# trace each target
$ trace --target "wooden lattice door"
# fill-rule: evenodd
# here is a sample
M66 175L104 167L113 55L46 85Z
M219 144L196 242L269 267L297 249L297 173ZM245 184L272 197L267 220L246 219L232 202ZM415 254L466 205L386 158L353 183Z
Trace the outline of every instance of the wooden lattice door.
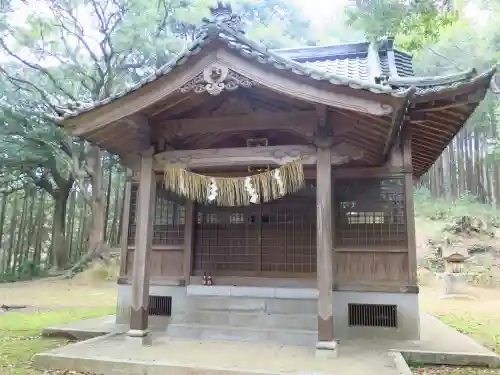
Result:
M203 207L198 211L195 230L194 267L193 274L198 275L209 272L215 275L242 276L293 277L298 275L314 277L316 270L316 216L314 195L292 195L274 202L230 210L226 208L214 207L209 208Z

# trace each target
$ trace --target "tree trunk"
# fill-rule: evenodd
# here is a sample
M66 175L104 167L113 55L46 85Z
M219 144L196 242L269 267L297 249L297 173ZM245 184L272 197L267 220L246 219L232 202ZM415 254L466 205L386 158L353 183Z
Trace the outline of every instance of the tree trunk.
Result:
M22 255L22 248L24 237L24 231L25 227L28 203L30 197L27 189L24 194L23 200L23 204L20 212L21 216L17 234L17 241L14 256L14 262L13 267L14 273L21 269Z
M92 190L91 213L92 220L89 238L89 252L94 252L99 251L99 249L103 244L105 240L105 212L106 208L105 193L103 188L102 157L101 152L97 147L93 147L89 154L89 164L91 164L94 172L92 178Z
M113 219L112 221L110 235L108 243L113 247L119 243L120 233L120 225L122 209L121 204L121 196L123 189L121 188L122 184L122 171L120 170L116 177L116 185L114 191L115 197L113 207Z
M9 245L7 252L7 258L5 270L6 273L13 273L11 266L13 253L14 245L15 232L17 224L17 214L18 196L15 194L14 199L12 206L12 214L10 222Z
M87 155L87 161L89 168L92 172L91 178L92 182L92 196L90 197L91 219L87 253L73 266L67 276L72 278L75 273L80 271L85 265L97 256L105 260L108 256L103 254L109 250L105 244L105 213L106 205L105 194L102 182L103 178L102 169L102 153L97 147L92 146Z
M69 230L67 235L68 247L68 256L70 260L74 259L74 230L75 224L74 226L75 221L76 191L72 190L70 194L69 201L69 209L67 221L69 224Z
M106 197L105 209L104 220L104 241L108 241L109 244L110 240L109 242L110 235L108 233L108 226L110 207L111 200L112 182L113 167L112 164L109 168L108 178L107 181L105 197Z
M52 257L53 255L52 263L52 267L56 270L65 268L68 264L68 255L65 232L66 209L69 192L69 188L68 191L59 191L57 195L54 197L55 203L53 222Z
M34 215L35 202L39 191L35 190L31 193L33 193L28 211L28 216L27 223L24 228L23 231L25 238L23 244L23 248L21 264L28 263L30 260L30 251L34 236L35 232L33 224L34 222ZM32 274L33 268L29 268L31 273L30 276L34 276ZM26 232L27 227L27 234ZM32 267L32 265L29 266Z
M6 250L3 245L3 239L5 220L8 195L4 193L3 195L2 193L2 202L0 208L0 277L4 274L5 268L6 254Z
M33 261L34 265L36 266L37 270L40 269L41 258L42 246L42 240L45 228L44 229L45 217L44 211L45 205L45 192L43 189L40 193L39 206L38 216L36 222L37 232L36 232L34 248Z

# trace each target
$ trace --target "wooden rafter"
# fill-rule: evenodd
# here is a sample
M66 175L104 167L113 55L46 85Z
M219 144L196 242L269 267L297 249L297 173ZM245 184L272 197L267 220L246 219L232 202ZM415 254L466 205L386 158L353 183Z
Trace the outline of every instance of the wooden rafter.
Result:
M478 91L471 93L466 93L448 98L425 103L425 105L415 105L413 109L413 113L438 112L444 110L455 109L458 107L466 106L481 101L484 94Z

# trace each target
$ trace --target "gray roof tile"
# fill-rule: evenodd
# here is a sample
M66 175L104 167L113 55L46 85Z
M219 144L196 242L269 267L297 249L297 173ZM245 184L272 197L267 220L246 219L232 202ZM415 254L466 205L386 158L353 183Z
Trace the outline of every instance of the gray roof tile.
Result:
M469 82L472 75L463 73L456 75L454 82L437 78L429 81L429 76L420 83L418 77L413 77L412 57L405 53L394 50L394 54L398 77L391 77L387 52L388 47L392 49L392 41L382 46L382 50L379 49L380 67L385 79L380 83L375 82L376 77L370 76L368 66L368 42L331 46L308 47L291 49L273 50L268 50L264 45L248 39L241 31L232 28L223 22L209 22L200 31L195 41L183 52L149 76L144 78L126 90L103 100L92 103L83 103L79 105L78 111L67 110L61 121L70 118L104 105L133 91L168 73L201 51L210 40L217 39L227 44L229 48L239 51L243 57L273 66L278 69L288 70L296 74L328 82L334 85L341 85L382 94L387 94L398 97L405 96L410 86L416 86L416 95L424 95L429 92L439 90ZM399 79L397 84L391 83L392 78ZM403 77L414 78L404 81Z
M330 73L351 79L356 79L369 81L370 79L368 72L368 64L366 58L358 57L353 58L347 58L327 60L319 60L303 62L302 65L311 67Z
M413 67L412 56L400 51L394 49L394 53L395 63L398 75L402 77L412 76L416 75L414 73Z

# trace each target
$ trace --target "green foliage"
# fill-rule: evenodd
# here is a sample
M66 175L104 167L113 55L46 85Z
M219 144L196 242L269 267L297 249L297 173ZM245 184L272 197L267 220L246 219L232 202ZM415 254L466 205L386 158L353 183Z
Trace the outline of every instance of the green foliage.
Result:
M457 19L457 13L450 10L448 5L434 0L414 0L410 1L394 0L354 0L346 10L347 16L347 22L351 25L364 31L366 37L371 40L378 40L382 38L393 36L397 37L398 44L408 51L415 51L421 49L425 44L437 40L442 29L454 23Z
M435 221L445 221L449 222L465 216L474 217L478 217L496 227L500 227L500 211L494 207L478 202L477 198L470 194L465 194L454 200L449 200L442 198L437 198L433 197L428 189L420 187L414 190L414 194L415 212L417 217L426 218Z
M215 5L216 0L38 0L36 9L23 1L16 3L16 8L4 7L0 9L0 47L4 57L0 72L0 121L4 126L0 127L0 141L3 147L0 156L0 191L12 192L30 185L42 189L51 195L58 209L54 210L52 244L53 267L67 267L66 248L70 238L66 238L66 218L65 211L71 189L76 181L81 192L88 193L91 182L96 180L87 164L90 146L81 140L73 139L53 122L61 116L86 104L104 99L124 90L165 64L195 38L197 28L205 17L209 17L209 5ZM232 3L234 10L240 14L247 25L249 35L271 47L279 47L295 43L302 44L311 42L309 24L297 7L284 0L239 0ZM9 280L23 278L37 270L13 270L8 276ZM100 193L85 194L87 204ZM107 155L104 161L117 162L117 158Z
M7 283L19 281L24 281L31 280L36 278L48 276L48 271L40 264L36 264L31 260L27 260L13 270L2 274L0 274L0 283Z
M479 342L485 345L495 352L500 353L500 325L498 319L485 319L480 316L474 316L473 314L463 313L461 314L456 312L451 314L441 315L440 319L459 331L473 337Z
M115 312L113 307L93 307L91 308L81 308L65 309L49 312L27 314L19 312L10 312L6 314L0 314L0 373L4 374L19 375L34 375L38 373L36 370L32 369L31 364L32 357L36 354L68 343L68 341L63 339L47 338L40 337L40 330L50 326L69 323L85 319L95 318L112 314Z

